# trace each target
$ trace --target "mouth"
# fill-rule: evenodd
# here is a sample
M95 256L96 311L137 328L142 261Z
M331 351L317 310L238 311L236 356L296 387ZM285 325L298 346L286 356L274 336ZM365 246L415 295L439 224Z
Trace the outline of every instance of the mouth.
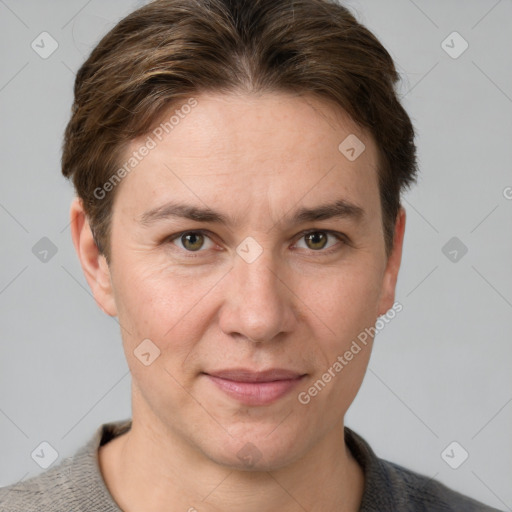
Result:
M247 405L268 405L275 402L290 392L306 375L291 370L281 369L271 369L263 371L253 371L246 369L227 369L207 373L203 372L210 382L227 395L236 400Z

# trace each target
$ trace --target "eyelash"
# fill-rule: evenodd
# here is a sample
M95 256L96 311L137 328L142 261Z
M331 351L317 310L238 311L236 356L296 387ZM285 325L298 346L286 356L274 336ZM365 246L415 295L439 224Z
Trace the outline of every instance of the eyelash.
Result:
M316 229L312 229L310 230L304 231L298 234L298 241L306 236L306 235L314 233L323 233L334 237L344 245L349 245L350 241L346 235L335 231ZM165 239L163 243L170 243L186 234L200 234L206 236L213 242L213 241L209 235L210 231L200 229L198 230L188 230L170 236ZM320 250L309 250L313 253L319 253L319 256L324 255L328 255L340 250L339 244L335 244L335 245L326 250L318 249ZM204 252L204 250L193 251L189 251L176 247L179 251L186 253L187 257L199 257L199 253Z

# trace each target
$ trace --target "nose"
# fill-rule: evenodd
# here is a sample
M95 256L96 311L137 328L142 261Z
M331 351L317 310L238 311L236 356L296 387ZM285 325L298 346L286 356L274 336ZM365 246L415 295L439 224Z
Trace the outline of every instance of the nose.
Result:
M281 335L292 331L297 320L293 294L290 289L293 289L293 279L289 273L284 274L282 268L274 262L270 251L265 251L254 261L249 263L237 255L233 267L227 276L228 284L225 290L225 298L221 311L219 321L221 329L228 335L246 339L253 342L260 343L271 342Z

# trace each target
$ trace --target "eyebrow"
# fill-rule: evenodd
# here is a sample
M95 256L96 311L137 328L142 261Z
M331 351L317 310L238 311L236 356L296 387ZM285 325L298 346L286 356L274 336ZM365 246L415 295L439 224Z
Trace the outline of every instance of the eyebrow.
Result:
M199 207L182 203L170 202L163 205L144 212L139 218L139 222L144 226L148 226L162 220L173 218L182 218L200 222L221 224L227 226L234 224L228 216L207 207ZM302 207L297 210L290 216L285 216L284 223L292 225L314 221L327 220L333 218L350 219L360 223L365 217L365 211L361 206L344 199L338 199L336 201L310 208L306 207Z

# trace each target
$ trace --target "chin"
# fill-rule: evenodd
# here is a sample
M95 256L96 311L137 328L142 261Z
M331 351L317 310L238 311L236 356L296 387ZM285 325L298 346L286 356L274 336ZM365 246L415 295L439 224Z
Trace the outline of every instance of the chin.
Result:
M236 470L247 471L274 471L282 468L290 464L301 456L300 444L296 438L288 432L282 437L269 438L268 428L262 433L256 433L253 429L247 430L242 434L233 437L226 435L222 443L212 446L204 446L203 451L208 458L217 464Z

